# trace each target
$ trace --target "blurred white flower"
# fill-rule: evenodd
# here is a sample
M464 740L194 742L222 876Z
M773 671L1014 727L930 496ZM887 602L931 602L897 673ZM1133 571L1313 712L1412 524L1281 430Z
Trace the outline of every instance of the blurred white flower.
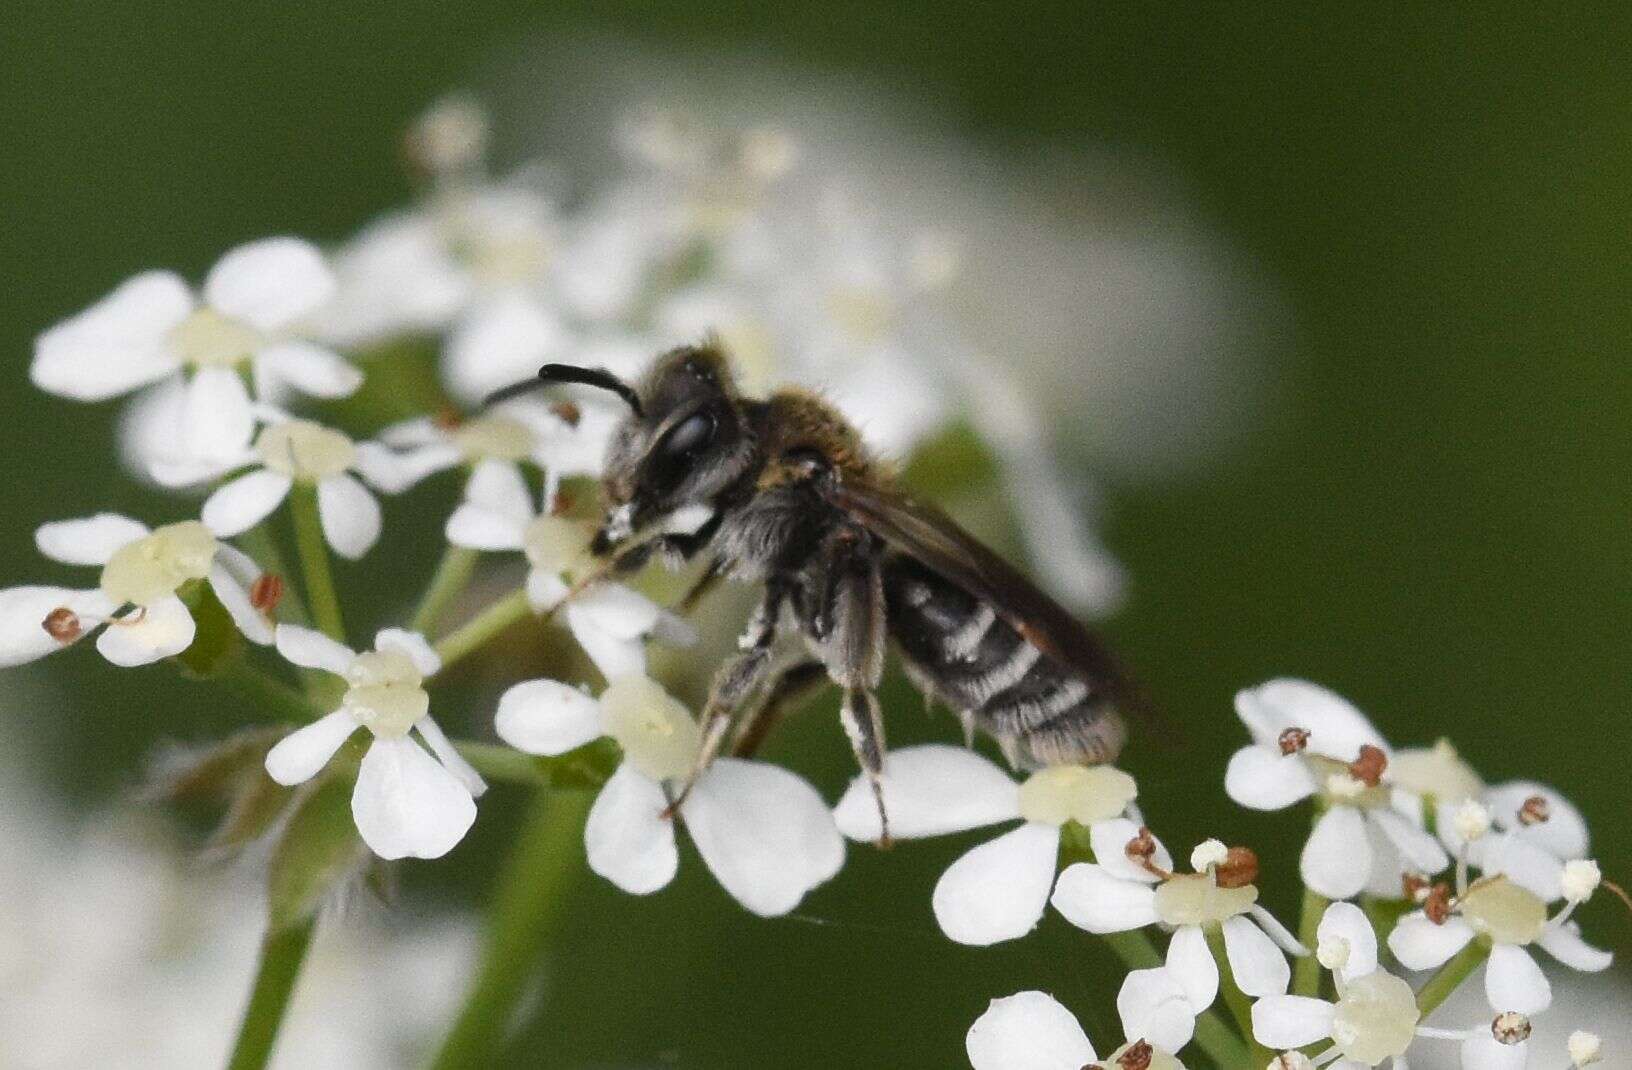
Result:
M1113 767L1054 766L1038 771L1021 784L980 755L963 748L933 744L900 749L887 754L879 783L892 837L909 839L948 834L1019 820L1022 824L966 852L939 878L931 902L942 932L959 943L982 946L1024 936L1039 922L1054 885L1062 825L1073 819L1097 835L1115 837L1131 824L1121 820L1138 794L1133 777ZM877 841L883 832L871 782L862 776L855 778L833 812L840 831L855 841Z
M1036 990L992 1000L987 1010L971 1025L964 1044L973 1070L1084 1070L1091 1066L1139 1066L1151 1070L1184 1070L1184 1065L1174 1054L1192 1039L1196 1012L1190 1007L1177 983L1162 969L1132 971L1124 980L1117 1002L1120 1021L1128 1042L1101 1059L1073 1014L1052 997Z
M251 602L250 591L261 574L253 559L218 540L202 523L189 520L152 530L137 520L109 512L88 517L43 524L34 537L41 554L66 564L102 566L98 588L85 590L44 586L15 587L0 591L0 665L16 665L50 654L104 625L96 648L113 664L124 666L147 664L187 650L196 634L192 615L176 592L189 581L206 580L245 637L262 645L272 641L272 625Z
M1306 886L1329 899L1348 899L1365 891L1397 899L1405 873L1428 875L1442 871L1451 860L1434 837L1404 814L1420 812L1420 802L1390 783L1390 746L1357 708L1335 693L1303 680L1279 679L1237 693L1236 710L1255 742L1232 755L1226 771L1225 790L1234 802L1259 810L1278 810L1317 796L1324 806L1301 853L1300 872Z
M631 894L650 894L668 885L679 867L673 822L665 817L675 785L691 774L701 743L699 727L686 708L643 674L614 678L598 700L557 680L537 679L513 686L502 698L495 718L498 735L513 747L531 754L559 755L607 735L621 746L625 758L594 801L583 833L590 868ZM678 809L704 862L724 888L746 908L765 917L788 913L810 890L835 875L843 863L844 844L821 797L802 779L778 766L722 757L702 772Z
M474 798L486 790L484 781L452 745L431 717L423 680L441 668L439 658L420 634L390 627L377 633L374 651L358 653L315 630L280 624L276 633L277 650L294 664L339 675L348 687L339 709L285 737L269 751L264 765L274 780L287 786L302 783L316 775L358 728L367 728L373 737L361 762L352 801L353 818L364 841L380 858L436 858L448 853L464 836L476 817ZM409 735L416 731L431 752L427 753Z

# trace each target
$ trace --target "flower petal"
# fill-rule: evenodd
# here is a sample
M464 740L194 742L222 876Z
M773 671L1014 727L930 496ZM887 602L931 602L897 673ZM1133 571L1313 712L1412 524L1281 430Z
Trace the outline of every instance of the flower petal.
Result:
M405 453L399 453L377 442L363 442L357 444L353 467L370 485L384 493L395 494L408 490L430 475L455 467L462 461L462 454L453 445L435 445L414 449Z
M1336 972L1347 982L1375 971L1378 966L1378 946L1375 932L1362 909L1350 902L1335 902L1326 909L1317 928L1317 946L1342 941L1348 948L1348 959ZM1417 914L1423 921L1428 919Z
M165 341L169 331L188 316L194 301L185 281L171 272L151 271L132 277L90 308L44 332L36 341L29 377L37 387L49 393L81 401L96 401L114 397L175 373L180 363Z
M243 321L265 332L293 325L294 321L318 310L334 293L336 281L318 249L308 242L290 237L273 237L240 245L224 254L212 268L204 284L204 298L215 310Z
M1053 883L1060 831L1052 826L1030 822L969 850L944 872L933 891L932 906L941 928L952 940L969 945L985 946L1023 936L1036 926L1047 903Z
M1337 805L1318 818L1300 857L1300 873L1306 886L1329 899L1348 899L1364 889L1371 872L1372 850L1367 838L1365 822L1359 811L1349 806Z
M459 779L473 798L480 798L487 789L487 784L477 771L454 746L432 717L424 716L414 727L429 747L433 754L449 772Z
M211 588L244 637L262 646L271 643L274 637L273 627L265 615L252 604L248 593L225 565L218 563L212 566L208 576Z
M1471 927L1460 918L1452 917L1442 924L1436 924L1428 919L1423 912L1417 911L1403 917L1389 934L1388 945L1397 960L1409 970L1423 970L1439 967L1455 955L1473 939L1474 933Z
M1125 1035L1130 1041L1142 1039L1156 1047L1169 1052L1177 1051L1192 1040L1197 1010L1190 1003L1178 981L1164 968L1133 970L1125 978L1117 996L1117 1007Z
M107 626L97 638L97 650L114 665L126 667L148 664L182 652L190 646L196 633L195 623L189 611L179 598L170 595Z
M571 339L565 327L555 315L526 293L510 292L481 303L456 325L445 344L442 371L451 393L462 402L474 404L498 388L535 375L539 366Z
M669 803L658 784L638 772L626 761L616 770L597 797L589 813L584 832L586 852L590 869L628 893L640 895L652 893L667 885L677 872L678 858L672 823L661 816Z
M1563 863L1557 855L1526 835L1522 828L1502 833L1493 833L1468 846L1468 858L1486 874L1504 874L1516 884L1534 893L1549 903L1562 897Z
M1547 785L1532 781L1512 781L1497 785L1487 790L1483 800L1491 810L1498 827L1506 829L1518 829L1523 837L1531 840L1561 859L1569 860L1586 856L1590 845L1587 826L1581 812L1565 797ZM1525 801L1537 795L1546 801L1548 814L1546 821L1526 826L1518 822L1518 814Z
M886 755L880 783L893 837L910 839L963 831L1019 818L1017 785L1006 773L980 755L960 747L932 744L894 750ZM882 836L878 809L868 777L856 776L835 808L834 816L841 833L854 840L874 842Z
M1311 753L1347 762L1355 761L1362 745L1372 745L1388 753L1388 744L1366 717L1348 700L1324 687L1302 679L1280 678L1238 693L1236 699L1237 713L1261 745L1275 745L1281 732L1289 728L1301 728L1309 732L1307 748Z
M513 685L501 697L495 719L495 726L498 736L511 746L531 754L554 755L566 753L603 735L598 704L594 698L558 680L536 679Z
M362 384L364 376L360 370L329 349L312 343L298 340L285 340L265 346L254 355L253 370L257 395L264 400L277 400L286 386L308 396L331 399L349 396Z
M1169 973L1180 986L1191 1005L1198 1010L1210 1007L1216 998L1219 985L1219 972L1201 928L1195 925L1186 925L1178 928L1173 934L1167 950L1165 964Z
M361 763L352 802L353 818L365 843L383 860L406 857L437 858L447 853L462 839L475 820L476 808L473 798L461 780L407 737L374 739Z
M585 611L582 603L594 593L567 605L565 619L569 630L586 654L608 682L624 676L643 674L646 666L644 644L638 636L628 638L609 633L600 626L601 616L593 611Z
M357 656L352 650L315 629L289 624L279 624L275 632L276 648L281 656L299 666L317 669L344 676Z
M1128 857L1126 850L1127 845L1140 835L1141 825L1124 817L1094 822L1090 827L1090 842L1096 862L1105 870L1117 878L1150 884L1157 883L1160 878ZM1174 866L1171 855L1161 841L1152 837L1156 849L1149 861L1156 868L1170 872Z
M279 784L290 786L305 782L318 773L359 726L350 713L344 710L336 710L313 723L306 725L287 735L269 750L265 759L266 772Z
M1101 935L1135 929L1156 923L1155 889L1149 885L1122 879L1093 863L1075 863L1061 873L1051 901L1057 910L1072 923L1089 932Z
M422 633L399 628L392 627L379 630L375 638L375 650L394 649L408 655L423 678L433 676L441 667L441 660Z
M1097 1054L1076 1018L1051 996L1037 991L1028 991L991 1001L987 1009L971 1026L966 1036L966 1053L973 1070L1079 1070L1097 1059Z
M1460 1063L1464 1070L1524 1070L1528 1065L1528 1041L1510 1045L1497 1041L1488 1029L1476 1029L1462 1044L1460 1051Z
M529 605L536 613L544 613L558 606L570 591L568 585L556 575L539 569L533 569L529 571L525 586Z
M1450 865L1451 860L1440 843L1432 834L1414 824L1397 812L1385 809L1375 809L1368 812L1373 825L1380 830L1397 850L1409 869L1418 873L1430 875L1438 873Z
M575 600L569 610L598 631L620 639L633 639L648 634L657 623L662 611L655 603L626 586L608 583L596 587Z
M1302 996L1276 995L1254 1002L1251 1013L1254 1038L1261 1044L1276 1050L1297 1048L1328 1038L1331 1032L1335 1011L1334 1005L1326 1001Z
M357 559L364 555L377 541L381 528L381 508L371 493L355 478L343 473L322 479L317 486L319 515L326 541L340 555L349 559Z
M0 589L0 668L20 665L63 649L65 645L45 632L44 621L53 610L65 607L84 617L107 617L119 607L98 589L78 590L60 587L35 585ZM88 620L85 626L87 631L93 626Z
M1227 959L1238 986L1249 996L1260 997L1285 993L1290 981L1290 967L1285 957L1275 943L1246 916L1238 915L1225 920L1222 927Z
M844 844L823 798L803 779L779 766L721 757L698 778L680 812L703 859L725 890L751 911L762 916L777 916L792 910L809 890L831 878L843 864Z
M104 565L118 549L147 535L149 531L147 526L136 520L115 513L100 513L89 517L46 523L37 528L35 534L36 547L43 555L60 562L79 565Z
M1256 744L1239 749L1231 758L1226 769L1225 788L1227 795L1238 804L1262 811L1283 809L1311 796L1316 791L1316 783L1306 761L1298 755L1283 755L1275 748Z
M1606 969L1613 963L1614 953L1587 944L1581 937L1577 926L1573 922L1562 925L1549 925L1538 941L1541 947L1561 963L1573 969L1584 972L1600 972Z
M506 521L518 531L518 540L515 545L520 546L519 533L536 515L531 495L520 469L514 464L488 459L477 463L465 488L464 501L477 506Z
M230 537L241 533L256 525L273 512L288 494L292 486L290 477L264 469L250 472L223 485L214 491L204 503L201 515L202 522L218 537Z
M1486 966L1485 985L1487 999L1492 1009L1530 1015L1539 1014L1551 1005L1552 995L1549 982L1531 955L1523 948L1508 944L1497 944L1492 949Z
M186 454L194 459L213 460L241 455L250 445L254 432L254 416L247 388L237 372L232 368L209 366L196 370L186 388L183 430Z

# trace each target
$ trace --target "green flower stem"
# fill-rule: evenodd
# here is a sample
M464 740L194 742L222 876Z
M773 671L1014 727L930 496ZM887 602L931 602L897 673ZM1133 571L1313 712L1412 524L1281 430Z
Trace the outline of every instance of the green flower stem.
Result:
M318 509L316 486L298 481L291 490L290 505L298 552L305 580L306 592L317 627L341 644L345 642L344 628L330 564L329 549L323 535Z
M428 636L446 608L466 586L479 560L480 554L475 550L450 544L445 551L412 619L410 628Z
M263 939L257 972L235 1044L227 1064L228 1070L260 1070L267 1065L294 986L313 936L315 918L288 928L269 930Z
M1488 938L1482 936L1472 941L1435 973L1417 995L1418 1007L1424 1020L1436 1009L1487 959L1491 948Z
M1299 942L1313 953L1318 942L1318 926L1330 901L1310 889L1304 889L1298 933ZM1294 959L1294 970L1292 994L1313 997L1320 996L1322 968L1317 956L1312 954Z
M436 643L434 648L441 659L443 670L470 654L500 633L530 614L530 607L524 588L519 588L493 603L459 628Z
M540 959L561 916L565 892L581 868L583 824L593 796L584 791L539 791L510 857L500 874L489 913L481 961L463 1007L433 1064L434 1070L471 1070L499 1065L502 1046L526 987L540 967Z
M460 753L485 779L531 786L586 790L600 787L612 776L622 756L616 746L608 741L597 741L564 755L547 757L529 755L503 745L455 740L454 745Z
M319 710L308 696L252 664L240 655L225 664L215 678L250 701L262 711L273 713L280 717L302 723L312 721L326 711Z
M1255 1068L1268 1066L1275 1054L1255 1040L1252 1025L1251 999L1241 990L1234 977L1232 968L1229 962L1222 929L1215 925L1204 928L1204 936L1218 968L1220 979L1220 992L1250 1050L1250 1066Z

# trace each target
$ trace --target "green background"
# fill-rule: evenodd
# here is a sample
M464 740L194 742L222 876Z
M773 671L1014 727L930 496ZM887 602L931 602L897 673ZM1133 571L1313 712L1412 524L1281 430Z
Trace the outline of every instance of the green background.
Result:
M1130 751L1150 813L1173 845L1211 834L1266 845L1298 824L1245 814L1222 799L1222 762L1241 737L1228 702L1235 689L1279 673L1310 675L1355 698L1400 745L1450 733L1489 778L1530 775L1557 783L1589 812L1607 875L1632 878L1625 769L1632 747L1625 625L1632 596L1628 262L1632 135L1625 8L1420 5L1083 5L904 3L644 5L621 2L208 5L11 2L0 41L0 456L7 462L0 584L67 577L36 558L30 532L39 521L106 507L169 518L109 462L109 408L90 409L35 394L25 379L32 335L146 266L200 273L228 245L276 231L334 240L405 196L393 133L429 100L537 37L592 30L648 43L723 44L850 71L929 97L963 133L997 143L1017 137L1150 152L1176 174L1201 214L1282 288L1291 326L1275 346L1272 392L1241 419L1241 440L1190 476L1110 488L1108 539L1133 576L1132 600L1107 628L1185 732L1179 744ZM517 1065L957 1066L965 1027L990 997L1042 986L1081 1009L1095 1036L1114 1036L1107 1009L1115 977L1091 943L1053 917L1034 938L991 951L957 948L936 933L927 905L934 876L977 836L874 852L864 849L792 919L760 922L736 908L689 857L673 889L639 900L584 879L567 907L558 970L514 1047ZM176 684L162 669L117 673L83 650L11 676L61 688L11 703L63 794L89 804L130 787L154 738L209 739L237 715L209 692ZM487 800L476 833L449 861L406 873L408 905L480 903L519 807L502 789ZM814 715L788 727L771 748L835 795L849 774L849 755L831 721ZM427 543L341 570L375 614L410 597L436 548ZM1625 947L1632 924L1606 900L1585 913L1598 942ZM954 734L908 710L891 722L895 742ZM465 686L487 698L502 681L500 665Z

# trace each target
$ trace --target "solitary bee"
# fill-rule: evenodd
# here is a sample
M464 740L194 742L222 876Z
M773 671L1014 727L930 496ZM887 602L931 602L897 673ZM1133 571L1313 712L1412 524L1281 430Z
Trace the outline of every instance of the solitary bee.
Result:
M609 444L602 483L607 513L591 545L607 573L632 572L657 554L674 564L708 551L712 561L685 605L719 577L763 585L763 594L732 659L718 669L702 717L704 742L693 776L718 754L728 728L751 697L759 701L738 723L736 751L749 754L789 702L826 678L842 689L841 720L859 764L872 784L886 840L889 830L880 785L886 744L877 691L888 639L894 640L915 687L959 713L967 738L977 726L995 737L1012 765L1110 762L1122 748L1131 690L1106 648L1062 607L942 513L908 497L869 453L856 430L816 394L785 388L760 401L740 396L721 346L714 341L667 351L633 387L604 370L553 364L541 368L539 378L501 390L490 403L548 383L578 383L612 391L630 407ZM773 666L773 643L784 628L798 629L809 655L789 665ZM663 522L680 510L705 506L709 518L689 533L664 530Z

